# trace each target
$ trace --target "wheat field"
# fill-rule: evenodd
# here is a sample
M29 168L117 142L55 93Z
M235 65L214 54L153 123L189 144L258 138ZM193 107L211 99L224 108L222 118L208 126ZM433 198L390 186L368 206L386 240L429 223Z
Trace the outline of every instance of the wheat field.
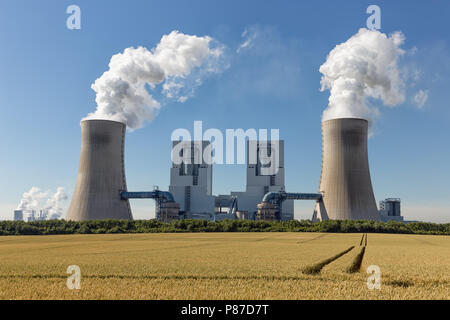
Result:
M0 237L0 299L450 299L450 236L368 234L368 240L360 271L349 273L348 269L359 252L362 234L302 233L188 233L184 234L118 234L96 235L20 236ZM69 290L66 285L68 265L78 265L81 271L81 290ZM369 265L378 265L381 271L381 289L369 290L366 283L367 277L366 270ZM321 267L318 273L308 274L304 270L338 255L342 255Z

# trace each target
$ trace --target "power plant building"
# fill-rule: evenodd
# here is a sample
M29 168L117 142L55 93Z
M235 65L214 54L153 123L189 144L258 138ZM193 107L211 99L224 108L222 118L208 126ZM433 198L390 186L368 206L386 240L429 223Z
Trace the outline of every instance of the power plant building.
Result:
M14 221L21 221L25 220L23 218L23 210L14 210Z
M380 216L382 221L392 221L390 220L402 222L404 219L402 215L401 217L401 200L398 198L388 198L379 202L379 210Z
M390 209L391 201L386 200L379 214L373 192L369 168L367 141L368 137L368 120L354 118L342 118L322 122L322 169L319 189L319 193L293 193L285 191L284 140L264 141L248 140L247 145L246 188L244 192L233 192L229 195L212 195L213 169L211 159L205 159L206 150L211 150L211 143L207 141L173 141L169 192L155 190L151 192L127 192L124 163L124 146L126 127L122 122L106 120L85 120L81 122L81 148L79 168L75 188L66 220L133 219L128 198L154 198L157 202L157 218L162 221L171 221L177 219L204 219L208 220L239 219L290 220L294 219L294 200L317 200L313 216L313 221L328 220L380 220L380 213L392 219L400 219L399 201ZM37 219L33 213L29 219Z
M284 145L284 140L272 141L259 141L249 140L247 143L247 180L245 192L231 192L232 196L237 197L239 211L246 211L249 219L256 219L257 206L268 192L274 192L285 191ZM294 200L287 200L283 202L281 213L281 220L292 220L294 217Z
M35 210L31 210L28 215L27 218L27 222L31 222L36 221L36 212Z
M208 163L203 156L204 150L210 145L210 141L173 141L172 156L172 160L177 159L177 161L172 161L172 167L170 171L170 182L169 191L179 205L179 209L185 218L214 220L215 200L212 194L212 164Z

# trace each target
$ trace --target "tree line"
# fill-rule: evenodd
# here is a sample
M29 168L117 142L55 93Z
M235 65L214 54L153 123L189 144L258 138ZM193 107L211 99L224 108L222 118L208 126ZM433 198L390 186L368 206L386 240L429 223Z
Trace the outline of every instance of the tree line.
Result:
M442 224L419 222L404 223L392 221L388 222L379 222L363 220L358 221L344 220L331 220L319 222L312 222L308 220L274 221L228 220L213 222L202 220L178 220L166 223L155 220L111 220L76 221L54 220L26 222L20 221L0 221L0 235L46 235L69 234L102 234L125 233L170 233L193 232L323 232L346 233L390 233L444 235L450 235L450 223Z

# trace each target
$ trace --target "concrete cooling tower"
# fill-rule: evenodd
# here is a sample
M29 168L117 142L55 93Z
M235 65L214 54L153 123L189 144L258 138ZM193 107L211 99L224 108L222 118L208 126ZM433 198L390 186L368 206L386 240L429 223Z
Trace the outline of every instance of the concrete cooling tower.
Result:
M132 219L129 201L121 199L120 192L127 190L124 166L124 143L126 126L122 123L114 121L104 120L86 120L81 122L81 151L78 175L74 192L70 206L67 215L67 220L73 220L78 221L85 220L108 219Z
M323 194L323 202L317 202L313 220L325 220L329 219L338 220L380 220L373 192L369 168L367 143L368 139L368 120L353 118L340 118L322 122L322 169L319 192Z

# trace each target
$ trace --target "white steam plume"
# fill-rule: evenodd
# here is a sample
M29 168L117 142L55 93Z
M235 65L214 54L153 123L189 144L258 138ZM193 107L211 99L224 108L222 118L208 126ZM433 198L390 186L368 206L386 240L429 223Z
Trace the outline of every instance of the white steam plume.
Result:
M194 87L202 83L201 78L206 74L221 71L220 60L223 54L223 47L215 42L212 38L207 36L201 37L181 33L173 30L171 33L162 37L159 43L154 49L150 50L143 47L125 49L122 53L112 56L108 70L92 84L92 88L96 93L97 110L83 119L105 119L119 121L124 123L131 129L141 128L145 121L152 121L160 107L160 103L148 92L147 88L154 89L156 85L163 83L162 93L168 98L183 102L192 96ZM190 80L187 76L195 76L194 81Z
M395 106L405 101L404 84L397 63L398 57L405 53L400 47L403 43L405 38L401 32L396 32L389 36L376 30L361 28L357 33L345 42L336 46L329 54L326 61L318 70L322 73L321 84L321 91L330 90L329 104L323 115L322 121L339 118L362 118L370 120L377 114L378 110L369 105L367 98L381 99L384 105Z
M68 198L67 194L65 192L63 187L58 187L56 193L51 196L51 197L47 199L46 203L46 207L44 208L48 213L49 218L52 219L56 219L62 216L63 212L63 205L62 207L63 202L67 200Z
M58 187L56 193L52 194L50 191L44 192L38 187L33 186L29 191L24 193L22 198L16 210L21 210L26 213L27 212L35 211L37 212L41 209L46 212L48 217L55 219L59 218L63 212L63 202L68 199L63 187Z
M42 192L40 188L36 187L32 187L29 191L24 193L20 202L17 208L17 210L21 210L26 211L36 210L36 211L40 208L40 204L42 200L48 197L48 192Z

